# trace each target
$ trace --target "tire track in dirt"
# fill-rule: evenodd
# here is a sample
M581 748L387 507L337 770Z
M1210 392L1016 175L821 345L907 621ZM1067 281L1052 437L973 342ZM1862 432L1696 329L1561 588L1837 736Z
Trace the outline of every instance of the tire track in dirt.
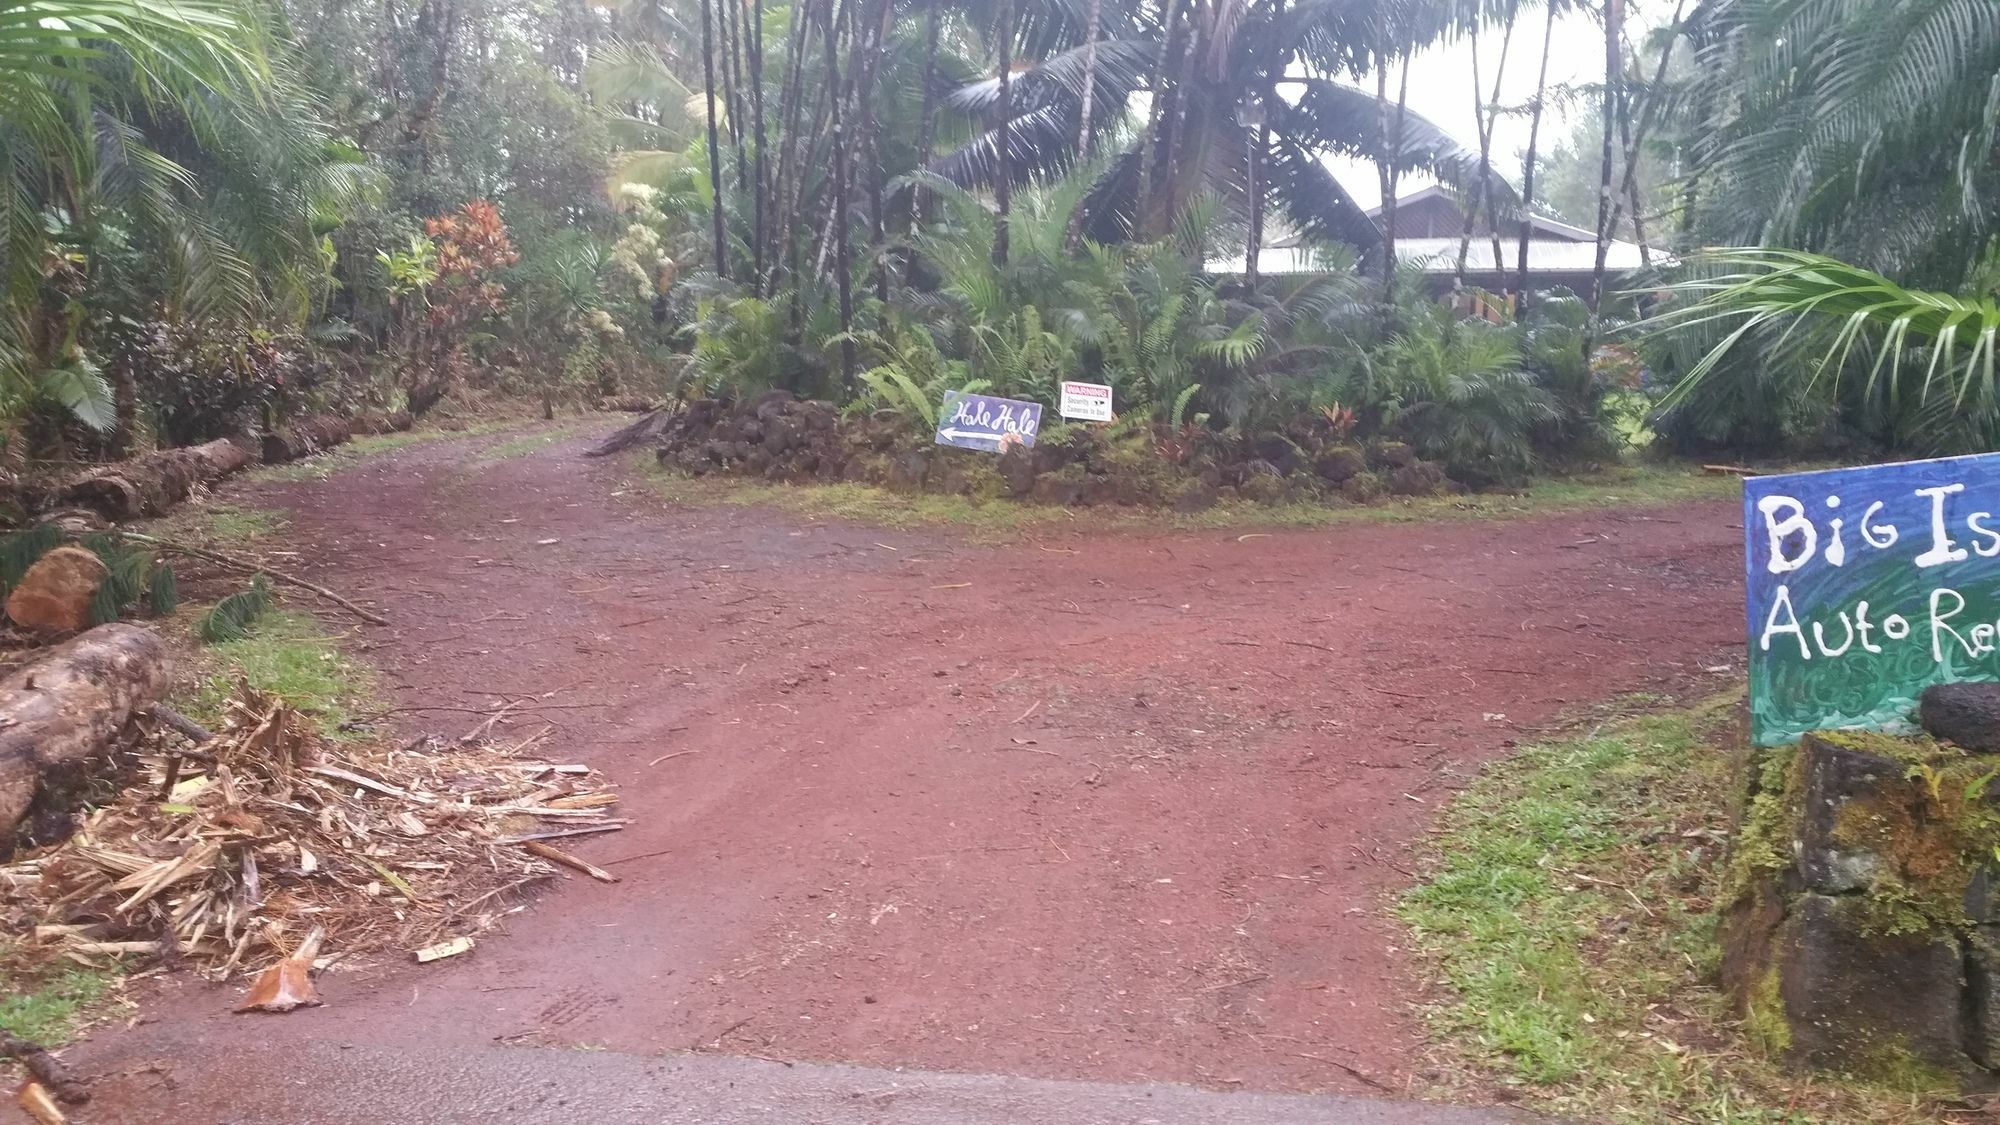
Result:
M1362 1090L1354 1070L1400 1089L1420 1045L1410 1006L1422 990L1383 904L1407 880L1408 851L1464 772L1565 708L1656 685L1698 682L1705 667L1741 661L1737 522L1730 504L1433 525L1364 525L1264 536L1070 533L1006 547L824 523L766 511L666 509L618 465L582 460L578 438L528 457L478 464L454 441L365 461L324 484L243 486L231 499L285 508L312 577L378 603L398 627L361 634L399 703L482 707L498 696L555 693L510 729L554 728L552 754L590 762L621 783L628 830L574 848L624 877L615 887L569 878L463 960L418 969L388 964L326 982L329 1005L276 1026L219 1016L227 997L203 986L174 989L120 1051L213 1052L255 1035L437 1044L503 1042L605 1045L626 1052L681 1050L1106 1080L1154 1079L1268 1090Z

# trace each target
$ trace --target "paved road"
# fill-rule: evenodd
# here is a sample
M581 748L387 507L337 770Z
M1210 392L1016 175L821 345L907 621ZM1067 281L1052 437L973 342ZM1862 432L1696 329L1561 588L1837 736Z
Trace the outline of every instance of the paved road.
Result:
M107 1124L284 1122L290 1125L443 1125L451 1123L576 1125L1034 1125L1473 1125L1530 1120L1510 1112L1332 1095L1225 1093L1167 1084L1114 1084L779 1062L705 1055L657 1057L551 1048L411 1049L336 1043L278 1044L247 1051L238 1048L210 1060L184 1043L175 1046L176 1063L152 1065L140 1041L129 1040L91 1063L116 1073L102 1082L86 1119Z

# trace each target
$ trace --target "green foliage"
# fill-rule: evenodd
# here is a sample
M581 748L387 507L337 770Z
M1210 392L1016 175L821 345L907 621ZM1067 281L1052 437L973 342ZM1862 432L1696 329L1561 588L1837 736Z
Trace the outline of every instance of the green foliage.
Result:
M113 535L93 535L82 539L80 545L94 553L107 567L107 576L95 591L90 608L91 624L101 624L117 620L146 595L148 578L156 570L153 552L142 545L127 543Z
M262 574L254 575L247 589L224 598L202 616L197 625L197 634L205 643L212 644L242 640L249 637L258 620L271 606L273 600Z
M1451 991L1428 1015L1456 1066L1506 1081L1540 1111L1583 1120L1631 1121L1908 1120L1928 1115L1929 1108L1897 1091L1796 1079L1746 1043L1713 979L1721 958L1715 928L1724 840L1732 822L1733 775L1727 737L1738 694L1689 708L1606 718L1587 734L1539 742L1488 768L1447 809L1423 878L1403 899L1398 912ZM1748 1030L1769 1037L1769 1021Z
M1818 405L1822 415L1837 414L1886 446L1939 454L1985 450L2000 442L2000 392L1995 392L1996 337L2000 337L2000 309L1992 299L1908 289L1879 274L1820 255L1793 251L1741 249L1711 252L1699 262L1699 273L1668 288L1685 301L1639 326L1641 330L1708 344L1661 404L1670 412L1747 413L1758 405L1742 387L1712 387L1745 379L1742 363L1769 366L1775 394Z
M163 617L170 615L179 607L179 593L175 572L170 565L163 562L155 565L147 581L147 598L149 611L152 616Z
M17 957L0 943L0 978L8 981L8 987L0 991L0 1033L47 1048L58 1048L72 1041L95 1005L105 996L115 977L115 972L98 969L67 967L56 971L33 974L17 970L12 963Z
M45 554L63 543L63 531L55 523L42 523L0 538L0 588L10 590L17 585L30 567Z
M866 393L853 404L904 415L921 433L935 430L945 392L984 393L992 387L988 381L970 378L971 365L967 361L946 359L926 328L892 319L881 331L864 333L861 343L878 362L858 374Z
M2000 194L2000 103L1994 96L2000 69L2000 34L1986 0L1744 0L1695 6L1691 29L1703 45L1676 99L1699 190L1689 222L1702 245L1793 247L1862 263L1898 280L1956 290L1972 285L1988 250Z
M1509 328L1457 316L1443 306L1429 305L1410 310L1411 324L1382 348L1373 362L1385 430L1410 442L1423 457L1444 463L1455 478L1480 483L1519 480L1537 466L1534 430L1561 417L1553 399L1523 366L1517 334Z
M696 397L725 391L749 398L775 388L810 394L821 382L822 372L808 354L788 341L781 313L771 302L749 297L715 298L701 302L701 320L696 328L689 393Z
M349 659L310 613L276 611L266 614L252 635L208 645L200 650L196 693L186 710L199 721L217 722L239 676L259 689L276 694L313 719L323 736L334 738L365 737L350 727L356 710L371 694L372 680L368 668Z

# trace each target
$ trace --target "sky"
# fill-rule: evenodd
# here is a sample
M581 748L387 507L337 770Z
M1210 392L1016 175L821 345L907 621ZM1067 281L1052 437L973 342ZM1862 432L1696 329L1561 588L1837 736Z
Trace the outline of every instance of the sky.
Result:
M1407 107L1460 139L1468 149L1478 149L1469 43L1461 40L1421 51L1412 59ZM1549 53L1548 87L1552 91L1565 83L1599 83L1603 73L1603 39L1600 25L1587 14L1571 9L1558 18ZM1523 105L1534 97L1545 19L1540 8L1523 14L1507 52L1501 99L1503 105ZM1495 168L1518 185L1530 126L1528 115L1502 116L1496 123L1492 152ZM1373 207L1380 202L1379 181L1373 164L1334 157L1328 161L1338 179L1363 208ZM1594 112L1589 105L1562 107L1552 100L1544 117L1538 147L1544 153L1569 134L1575 115ZM1502 54L1499 30L1483 30L1479 44L1482 97L1491 92L1494 73ZM1628 38L1638 40L1647 24L1638 4L1630 6ZM1424 175L1404 175L1398 192L1413 190L1435 182ZM1390 87L1392 98L1398 75L1391 74Z

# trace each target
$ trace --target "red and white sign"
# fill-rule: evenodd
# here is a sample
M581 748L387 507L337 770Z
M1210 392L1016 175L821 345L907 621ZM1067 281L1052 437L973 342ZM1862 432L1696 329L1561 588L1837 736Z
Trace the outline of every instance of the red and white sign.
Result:
M1113 401L1111 386L1090 383L1065 381L1061 385L1060 412L1063 417L1076 420L1108 422L1113 420Z

